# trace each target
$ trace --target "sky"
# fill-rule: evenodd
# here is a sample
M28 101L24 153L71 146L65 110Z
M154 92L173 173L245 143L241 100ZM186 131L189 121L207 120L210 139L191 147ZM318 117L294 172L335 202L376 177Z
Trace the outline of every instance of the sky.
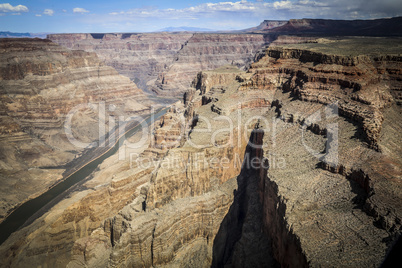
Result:
M168 27L192 27L207 28L213 30L233 30L249 28L259 25L263 20L282 20L308 18L341 19L371 19L389 17L402 16L402 0L274 0L223 1L203 0L180 0L176 1L156 0L139 1L135 0L80 0L59 1L53 0L0 0L0 31L41 33L46 32L60 33L145 32L156 31Z

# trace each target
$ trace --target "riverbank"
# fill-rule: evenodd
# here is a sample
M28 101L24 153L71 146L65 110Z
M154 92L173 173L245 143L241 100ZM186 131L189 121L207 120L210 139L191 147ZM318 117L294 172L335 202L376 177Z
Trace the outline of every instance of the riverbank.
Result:
M90 151L91 156L87 153L80 157L84 159L89 159L88 162L75 170L44 192L35 198L26 201L22 203L11 212L8 215L0 224L0 245L14 232L26 224L24 222L29 221L31 222L35 219L39 217L56 203L63 198L54 199L61 195L66 196L65 192L72 187L75 187L77 183L85 179L95 170L97 166L110 156L117 152L121 144L123 144L121 139L125 139L142 129L141 128L141 123L145 121L151 125L163 115L169 108L169 106L156 112L155 114L151 113L145 116L145 119L138 123L132 122L128 124L128 129L123 133L118 135L115 142L107 147L100 147L94 151ZM109 144L109 139L107 139L105 144ZM113 137L113 135L108 135L108 137ZM113 134L117 129L110 133Z

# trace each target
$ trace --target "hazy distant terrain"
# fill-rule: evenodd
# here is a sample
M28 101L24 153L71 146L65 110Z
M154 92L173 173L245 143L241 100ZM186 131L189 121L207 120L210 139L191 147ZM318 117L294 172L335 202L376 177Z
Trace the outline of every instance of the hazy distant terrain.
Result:
M36 197L69 176L90 167L89 176L77 176L80 181L48 204L43 204L23 228L10 231L7 224L1 224L0 266L5 267L349 267L380 267L402 234L402 44L402 17L366 20L339 20L317 19L265 20L260 25L240 31L209 33L208 29L188 27L169 27L153 33L79 33L49 34L45 40L21 37L34 37L29 33L2 33L16 38L0 38L0 173L1 186L0 219L6 223L19 204ZM138 125L138 132L120 144L120 150L99 162L91 162L103 154L106 141L113 141L115 133L126 133L121 120L128 120L131 126ZM155 122L148 124L143 117L166 105ZM89 10L78 8L75 16L93 15ZM240 1L234 4L237 9L255 2ZM207 4L207 8L217 8L217 4ZM225 10L232 6L228 1L224 6Z
M6 31L2 31L1 33L0 31L0 38L24 38L22 37L29 38L46 38L47 35L51 33L19 33Z

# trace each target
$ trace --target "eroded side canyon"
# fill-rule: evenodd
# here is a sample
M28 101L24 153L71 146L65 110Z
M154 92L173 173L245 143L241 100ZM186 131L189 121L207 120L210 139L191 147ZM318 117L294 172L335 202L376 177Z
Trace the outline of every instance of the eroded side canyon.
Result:
M0 176L2 184L1 193L0 220L4 218L6 214L18 204L42 192L59 180L66 169L65 165L74 159L102 135L109 131L109 115L117 117L121 115L126 117L147 113L153 103L127 78L120 75L112 68L103 64L94 53L79 51L71 51L47 40L35 39L0 39L0 46L0 105L1 109L0 148ZM68 125L76 144L72 144L68 138L65 129ZM101 105L108 112L99 113ZM102 120L106 123L102 126L98 125Z
M320 43L297 46L286 45L268 48L246 73L231 66L199 73L193 83L194 87L185 93L183 103L178 103L152 127L153 132L146 145L134 151L126 150L124 160L116 154L104 162L79 191L73 192L32 224L14 233L0 248L3 264L18 267L27 264L76 267L83 266L189 267L230 266L238 267L273 266L379 266L393 242L401 234L401 200L400 96L402 61L392 50L392 39L379 44L381 49L373 54L357 51L352 55L330 50L334 42L344 49L350 45L350 40L329 40ZM131 143L140 137L133 137Z
M119 73L128 77L142 89L151 90L161 95L181 97L184 92L189 88L194 77L200 70L206 70L229 64L239 67L244 68L252 62L254 55L268 43L269 38L261 34L212 34L190 33L148 33L144 34L53 34L48 36L49 39L65 47L72 49L81 49L92 52L96 52L106 65L113 66Z

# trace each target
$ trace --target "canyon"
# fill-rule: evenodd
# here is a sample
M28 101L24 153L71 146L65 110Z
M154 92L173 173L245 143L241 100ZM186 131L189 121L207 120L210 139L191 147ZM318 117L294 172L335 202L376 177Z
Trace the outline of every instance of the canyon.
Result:
M113 117L139 115L149 112L154 104L138 87L127 78L120 75L112 68L102 64L95 54L82 51L71 51L47 40L35 39L2 39L0 45L2 59L0 69L1 127L0 176L2 181L0 218L1 220L20 203L35 196L44 191L62 178L68 164L78 156L111 127L108 123L110 117L100 110L101 106ZM102 119L105 123L103 129L98 125ZM70 134L65 130L66 126L70 128ZM75 139L75 143L69 142Z
M187 33L144 33L140 34L129 33L125 34L48 34L49 39L65 47L72 49L81 49L94 52L108 65L114 67L119 73L128 77L141 88L156 92L160 95L174 96L180 98L189 87L196 74L201 70L214 69L222 65L231 64L244 69L252 60L257 51L264 47L268 41L262 34L217 34Z
M227 64L233 65L245 70L254 60L254 56L276 40L288 43L297 43L315 40L317 37L336 36L401 36L402 17L397 18L370 20L359 20L351 21L306 19L283 21L277 21L269 20L262 22L259 26L244 30L225 33L169 32L157 33L104 33L82 34L49 34L47 38L69 49L80 49L91 52L95 52L105 64L114 68L121 74L128 77L138 85L141 89L155 92L160 95L181 98L182 94L190 87L195 75L202 70L214 69Z
M1 178L4 183L2 218L16 205L61 180L69 169L68 163L85 155L88 149L72 145L63 129L71 109L79 107L71 119L73 136L88 146L99 139L98 111L102 107L113 117L152 114L152 107L162 107L160 96L168 96L169 109L163 116L126 140L119 151L102 162L88 177L42 214L15 232L0 247L0 266L9 267L39 266L45 267L380 267L401 235L402 202L401 179L402 172L401 129L402 48L399 37L344 37L316 34L329 23L316 20L293 20L289 21L264 21L260 26L236 33L57 34L48 36L50 40L1 40L2 57L0 86L1 94ZM294 27L307 27L310 33L302 36L289 35ZM105 116L105 129L113 130L112 117ZM356 22L355 30L370 24ZM384 21L376 21L378 30ZM334 27L343 23L335 20ZM148 95L151 90L159 96Z

